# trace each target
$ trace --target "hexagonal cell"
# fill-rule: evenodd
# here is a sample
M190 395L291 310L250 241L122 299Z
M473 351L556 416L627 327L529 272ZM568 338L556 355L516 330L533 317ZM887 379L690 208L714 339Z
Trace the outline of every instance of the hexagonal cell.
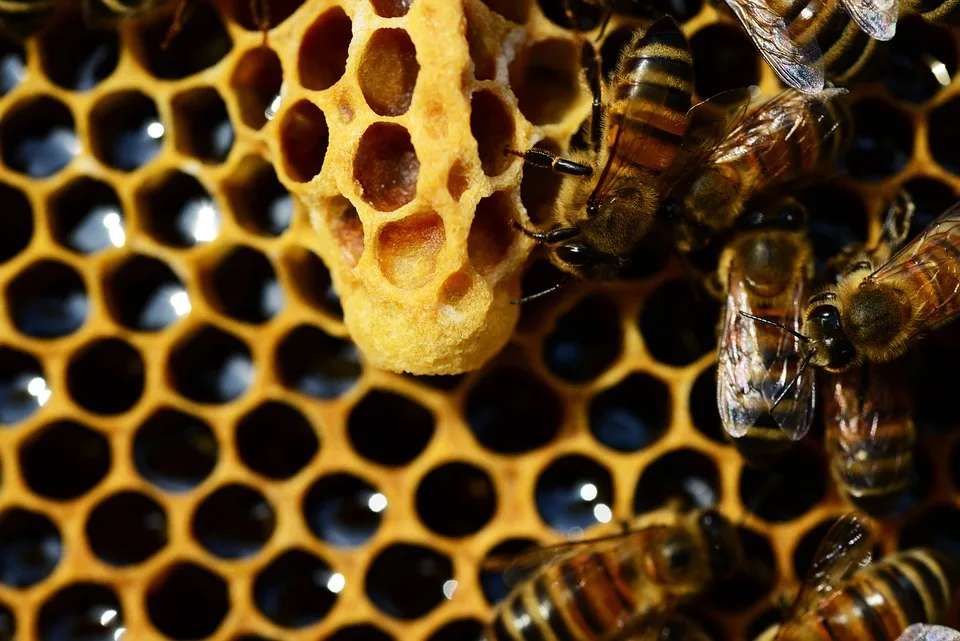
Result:
M81 634L79 630L95 630L96 638L111 639L121 636L126 632L122 605L112 588L102 584L90 582L68 583L45 600L36 615L36 633L39 641L64 641L64 638L74 639Z
M917 15L905 15L898 21L896 34L888 48L889 61L882 79L889 92L897 98L920 105L934 96L941 89L948 86L957 69L957 53L954 41L948 28L930 24Z
M539 41L519 55L510 68L510 85L515 88L521 113L534 125L544 125L559 122L566 116L570 108L580 95L580 86L578 80L580 58L576 46L571 41L556 39Z
M330 636L326 637L324 641L394 641L394 638L376 626L368 624L357 624L348 626L340 629Z
M753 606L772 591L776 582L777 574L776 560L770 543L765 536L741 526L738 530L745 561L731 578L716 582L709 591L707 597L710 604L717 608L727 612L741 612Z
M376 14L382 17L389 18L394 18L401 17L407 14L414 0L370 0Z
M525 24L529 15L531 0L483 0L484 4L493 11L507 19L518 24Z
M341 256L349 267L354 267L359 261L364 249L364 232L362 222L354 205L345 198L337 197L328 202L325 213L330 231L341 250Z
M333 570L325 560L304 550L293 548L281 553L256 575L253 586L253 596L257 608L274 623L285 628L296 629L312 625L323 619L334 605L338 594L345 587L345 579L343 575Z
M745 466L741 472L739 482L739 495L743 505L752 513L769 522L779 523L792 520L807 512L823 498L826 488L824 464L818 453L806 447L796 447L789 456L778 461L777 466L771 469L759 469Z
M182 282L168 265L156 258L140 254L133 254L112 268L105 280L105 297L108 310L117 322L130 329L148 332L159 331L171 325L190 313L192 306L188 292Z
M0 33L0 97L5 96L22 82L26 75L26 54L23 43L12 40L6 34Z
M238 62L231 77L230 83L238 101L241 119L246 126L260 130L269 120L267 113L280 95L283 79L283 72L280 60L274 51L266 47L258 47L244 53Z
M0 121L0 150L4 163L13 170L33 178L47 178L64 169L80 151L81 145L76 133L74 119L68 107L52 97L40 96L23 100L7 110Z
M255 555L269 540L275 529L276 519L272 505L259 491L246 485L234 483L220 486L203 499L194 512L191 523L192 536L203 545L205 549L215 556L226 559L237 559Z
M51 574L59 563L62 553L62 539L55 523L45 514L18 507L9 507L0 512L0 545L4 549L3 562L0 566L0 583L13 588L25 588L41 582Z
M119 55L119 39L116 30L100 29L91 29L81 17L71 12L64 12L45 27L39 38L41 64L45 75L55 84L69 90L84 92L91 90L113 73L117 66Z
M960 551L960 510L950 505L939 505L925 509L901 528L900 545L901 549L908 549L916 547L932 547L954 559Z
M390 616L406 621L423 617L446 600L445 589L449 589L448 583L453 578L453 565L447 556L430 548L415 544L395 543L384 549L374 558L369 567L364 582L367 595L376 607Z
M53 237L60 244L83 255L91 255L111 248L122 247L126 242L125 218L121 203L115 191L109 184L87 177L81 177L69 183L65 188L54 193L50 201L49 220ZM16 205L14 212L22 208ZM30 208L24 199L24 204Z
M137 349L119 338L105 338L87 344L72 356L67 368L66 377L68 391L75 402L88 411L103 415L114 415L124 413L136 405L143 393L145 381L145 366L143 358Z
M516 208L507 192L497 192L478 202L468 237L468 255L471 265L483 276L487 277L494 273L506 257L516 234L512 226L517 216Z
M907 116L898 108L885 101L869 98L857 102L853 107L853 137L849 150L840 160L840 164L856 179L871 182L877 182L897 174L903 169L913 153L913 125ZM930 140L938 140L934 134Z
M340 396L352 387L362 372L358 353L353 343L328 335L319 328L309 325L300 325L284 337L277 347L275 365L281 383L306 395L321 399L331 399Z
M479 582L485 599L488 604L494 606L498 604L507 597L514 585L523 579L528 578L535 568L518 567L506 573L500 568L504 561L511 563L510 559L515 559L539 546L538 542L532 539L524 538L510 538L499 543L488 551L479 565Z
M369 38L359 63L358 78L360 89L367 103L374 112L381 116L398 116L406 112L410 107L420 67L416 58L416 49L405 29L377 29Z
M278 237L289 228L294 216L294 199L278 179L273 165L259 156L248 156L240 162L237 169L224 184L224 192L229 202L234 219L246 229L256 234L269 237Z
M185 492L200 484L212 471L216 465L219 453L219 445L211 428L200 419L175 409L163 408L156 412L137 429L133 441L133 460L140 475L148 481L169 492Z
M14 425L32 415L49 401L52 395L41 364L33 355L11 347L0 347L0 425Z
M637 483L634 496L634 511L639 514L651 511L663 506L673 499L680 499L685 504L700 508L714 506L720 501L720 478L716 465L710 457L694 449L677 449L658 457L644 469Z
M301 85L308 90L325 90L337 82L344 75L352 33L352 22L342 8L334 7L321 14L305 32L299 47L298 72Z
M469 57L473 64L473 75L478 80L492 80L496 78L497 64L497 59L503 52L502 43L500 39L491 38L486 29L489 23L486 13L478 8L476 4L465 1L464 6L466 37L468 45Z
M598 441L615 450L625 452L635 452L647 447L664 435L669 426L671 410L670 388L661 380L645 373L633 373L615 386L601 392L591 400L589 407L589 417L590 431Z
M288 286L304 301L314 308L335 318L342 318L343 312L340 304L339 297L333 285L329 271L321 259L306 247L290 246L282 257L282 262L289 274L286 281Z
M336 473L320 478L311 485L304 496L302 506L303 517L311 531L316 537L332 545L350 547L362 545L376 534L388 504L387 497L366 481L348 473Z
M228 586L222 577L205 567L189 562L180 562L168 568L152 582L147 591L145 603L150 622L163 634L176 641L189 641L211 636L229 613L230 605Z
M680 281L668 281L660 286L646 298L639 316L639 326L647 349L655 359L663 363L676 366L688 365L716 347L716 320L719 316L719 305L696 283Z
M928 143L932 154L937 163L953 174L960 174L960 153L957 146L960 142L960 134L957 130L955 124L960 116L960 99L954 99L941 105L930 114L928 125Z
M364 201L380 211L393 211L413 200L416 196L420 163L408 132L403 126L389 123L374 123L362 135L354 158L353 171L354 177L360 184Z
M232 17L240 26L249 31L261 31L262 27L258 20L258 13L253 3L249 0L233 0ZM270 29L277 27L293 14L298 8L304 4L305 0L271 0L267 5L267 15Z
M195 402L216 404L232 402L244 394L252 383L255 375L255 368L249 348L244 342L235 336L210 325L203 325L200 329L174 347L168 361L168 370L173 386L179 394Z
M690 45L694 63L695 92L699 97L707 98L724 91L758 84L760 72L759 57L755 46L746 33L738 25L717 23L698 30L691 38Z
M101 500L91 512L86 523L86 537L92 551L102 560L109 564L120 567L142 563L164 548L168 542L167 519L164 508L151 498L141 493L133 491L121 491Z
M280 144L283 163L286 172L290 178L298 182L307 182L319 174L322 169L329 140L329 133L323 112L310 101L300 100L284 113L280 126Z
M915 205L914 215L911 225L909 238L913 238L928 226L935 218L958 200L958 195L952 187L936 179L920 177L910 180L901 187L908 192Z
M538 476L535 489L535 500L538 513L547 525L563 533L572 533L598 523L609 523L612 519L611 505L615 496L612 478L608 470L593 460L581 455L566 455L551 462Z
M205 276L204 281L207 296L215 309L228 316L247 323L260 324L269 320L282 310L284 303L284 294L271 264L264 254L248 246L235 246L227 251Z
M95 104L90 114L90 136L94 153L100 161L109 166L122 171L134 171L149 162L161 151L165 134L165 127L160 120L156 105L151 98L138 91L125 91L109 94Z
M248 468L270 479L281 480L294 476L313 459L320 447L320 443L312 425L295 407L278 401L267 401L243 416L237 423L235 438L237 450L241 460Z
M712 365L699 374L691 389L689 400L689 410L694 427L705 436L716 443L727 443L717 405L716 396L717 391L716 382L716 365Z
M156 18L138 25L137 36L139 43L138 56L149 73L158 78L168 80L182 79L214 66L230 52L233 43L214 6L207 2L197 2L193 8L188 19L184 20L178 33L170 38L171 15L164 11Z
M88 311L88 299L85 285L81 278L71 267L58 261L44 260L33 264L18 274L6 287L6 306L15 326L21 333L35 338L50 339L65 336L76 331L84 324Z
M868 215L861 198L851 190L833 183L815 185L796 194L798 198L807 209L809 215L808 234L813 246L817 271L821 271L829 259L835 256L844 248L855 242L862 242L867 238L868 228Z
M433 278L437 257L445 246L446 242L443 220L436 213L431 211L412 215L400 220L388 223L381 228L378 235L376 248L378 265L385 278L394 285L402 289L417 289L428 283Z
M434 433L435 419L432 413L412 399L384 390L373 389L351 410L348 420L348 435L353 448L363 457L378 464L393 467L399 467L411 462L427 447Z
M530 373L520 368L508 367L495 369L484 374L467 393L464 405L464 414L471 430L480 444L491 451L503 454L522 454L544 446L555 438L559 431L563 415L563 404L550 388Z
M172 101L176 147L181 153L197 158L203 162L213 164L225 162L234 142L234 128L227 111L226 105L216 89L212 87L196 87L175 96Z
M450 621L442 625L427 638L427 641L480 641L486 638L485 633L486 628L484 623L478 619L470 618L462 618Z
M194 176L178 171L170 171L144 184L137 196L137 208L145 228L159 243L177 248L187 248L213 241L220 235L222 213L210 194Z
M68 420L63 420L45 426L31 434L20 447L18 454L20 473L31 491L48 499L65 501L80 497L98 484L107 474L111 466L112 457L109 442L103 434L79 423Z
M556 375L570 382L583 383L595 378L612 365L622 350L622 330L619 310L613 301L602 295L593 295L583 299L572 309L557 320L554 330L543 341L542 356L549 369Z
M433 532L445 537L464 537L478 532L486 526L495 514L498 500L496 491L488 473L475 465L463 462L448 462L431 470L420 480L415 497L417 514L422 522Z
M911 395L913 400L914 420L917 429L921 436L950 434L960 422L960 405L943 401L952 397L954 388L949 385L950 376L945 376L941 373L949 370L941 369L952 365L960 355L960 350L945 333L935 333L926 340L919 343L916 352L917 362L923 365L911 373Z

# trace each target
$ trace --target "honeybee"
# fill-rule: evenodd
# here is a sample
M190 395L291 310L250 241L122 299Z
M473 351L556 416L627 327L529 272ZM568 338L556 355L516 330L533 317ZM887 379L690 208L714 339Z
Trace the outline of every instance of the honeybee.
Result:
M637 641L657 639L667 626L676 607L703 590L712 580L730 577L740 562L742 554L736 529L728 520L712 509L681 513L673 508L641 517L619 534L534 550L517 560L516 564L535 567L533 574L517 585L499 606L486 633L486 641L522 641L535 638L610 641Z
M0 27L8 34L19 39L25 39L38 30L53 14L58 0L0 0Z
M718 266L719 283L725 292L726 304L720 343L717 374L717 400L724 431L749 463L767 464L808 432L813 414L815 394L814 376L810 374L798 379L787 391L786 386L797 374L799 366L799 338L764 324L752 322L739 312L748 310L751 315L773 321L778 325L799 329L805 300L813 270L813 253L806 235L806 210L793 198L782 198L758 208L747 216L742 228L724 248Z
M897 641L960 641L960 632L948 627L936 625L914 624L907 628Z
M789 619L782 626L773 626L758 637L758 641L834 641L846 639L865 641L883 641L898 637L910 624L936 622L945 615L958 585L958 577L953 562L935 550L917 549L893 554L869 566L874 539L865 516L853 513L840 518L829 531L817 550L809 573L794 604Z

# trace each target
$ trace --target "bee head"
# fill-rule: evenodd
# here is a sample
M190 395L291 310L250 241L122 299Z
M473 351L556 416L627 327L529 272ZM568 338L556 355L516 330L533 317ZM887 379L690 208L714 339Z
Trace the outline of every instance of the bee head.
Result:
M857 351L844 332L838 307L828 301L810 307L805 315L804 330L808 339L801 347L809 355L812 351L811 362L832 372L840 372L857 363Z

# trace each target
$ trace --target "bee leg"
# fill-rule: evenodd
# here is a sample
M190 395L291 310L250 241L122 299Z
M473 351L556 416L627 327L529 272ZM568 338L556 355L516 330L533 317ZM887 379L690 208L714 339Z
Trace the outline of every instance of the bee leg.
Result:
M581 50L581 65L583 69L585 78L593 99L591 115L591 143L595 153L599 153L603 144L602 127L603 112L602 91L602 77L601 64L598 50L588 41L584 41Z
M525 151L520 151L508 149L503 150L505 155L513 155L522 158L525 164L529 164L538 167L551 170L557 173L579 176L590 176L594 170L589 166L556 156L542 149L536 148L532 148Z
M516 304L518 305L532 301L548 295L562 288L570 281L570 274L564 274L559 282L537 293L522 297L516 300L511 301L511 304Z
M178 34L182 31L183 25L192 13L195 7L195 0L179 0L172 20L171 25L161 46L161 50L166 50L172 43Z
M263 35L263 46L267 46L267 40L270 27L269 0L250 0L250 7L251 15L256 25Z

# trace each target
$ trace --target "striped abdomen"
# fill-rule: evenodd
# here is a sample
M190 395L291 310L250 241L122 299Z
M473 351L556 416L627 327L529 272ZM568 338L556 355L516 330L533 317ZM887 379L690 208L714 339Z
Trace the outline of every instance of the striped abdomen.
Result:
M25 38L31 35L40 28L53 13L55 6L55 0L0 0L0 23L7 32L17 37Z
M831 473L841 491L857 506L872 514L881 514L889 511L908 482L912 470L915 436L910 395L902 363L869 363L862 368L855 367L842 373L830 375L824 414L826 429L825 442L829 458Z
M614 125L609 129L608 142L612 146L618 135L617 154L628 154L622 159L640 171L663 172L671 166L676 156L686 130L686 115L691 106L694 79L692 57L686 37L672 18L662 18L655 23L644 33L634 38L623 53L617 74L611 82L612 100L608 108Z

